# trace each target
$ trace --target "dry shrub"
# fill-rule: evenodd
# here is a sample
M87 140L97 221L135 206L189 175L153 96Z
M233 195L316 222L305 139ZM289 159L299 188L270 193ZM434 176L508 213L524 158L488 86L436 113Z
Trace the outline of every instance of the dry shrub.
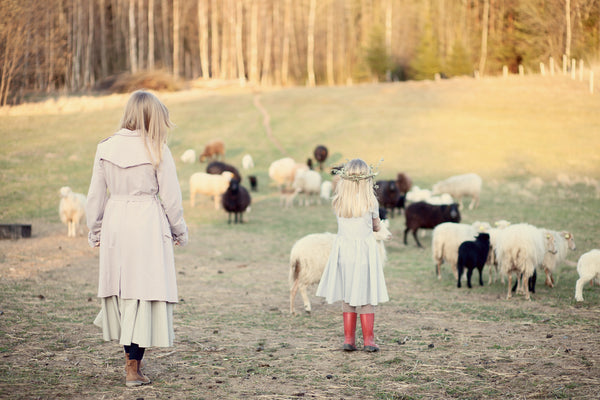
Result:
M177 91L183 89L183 84L181 80L164 71L142 71L133 74L129 73L123 73L106 78L97 85L97 89L104 92L115 93L128 93L137 90L142 89L158 91Z

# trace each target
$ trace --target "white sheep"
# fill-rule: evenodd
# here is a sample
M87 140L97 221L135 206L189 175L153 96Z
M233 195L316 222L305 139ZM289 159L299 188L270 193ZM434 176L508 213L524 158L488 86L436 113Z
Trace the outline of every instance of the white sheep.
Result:
M242 165L243 169L248 170L255 167L254 162L252 156L249 154L245 154L242 158Z
M230 181L234 176L232 172L228 171L224 171L220 174L210 174L203 172L194 173L190 178L190 203L191 207L194 207L196 194L202 194L212 196L214 199L215 209L219 209L221 204L221 198L223 194L228 189Z
M527 300L531 299L527 282L534 272L536 267L541 266L546 251L555 252L554 236L544 229L540 229L530 224L521 223L521 224L510 225L499 232L496 244L495 253L499 267L500 272L508 278L508 284L507 299L511 299L512 281L512 273L516 273L519 284L518 287L518 292L523 292Z
M180 158L182 162L190 164L192 164L195 162L196 158L196 154L195 150L191 149L188 149L184 151Z
M495 227L488 230L487 232L490 236L490 249L488 253L488 259L486 263L489 265L489 277L488 284L492 285L491 284L497 280L498 276L500 276L502 285L504 282L504 276L499 273L499 269L495 251L495 249L497 246L499 235L502 233L499 231L510 225L510 222L504 220L500 220L495 222Z
M324 180L321 185L320 192L320 197L322 200L329 201L331 200L331 196L333 187L332 181Z
M62 222L67 225L67 237L76 237L79 230L79 225L85 216L86 196L80 193L73 192L71 188L67 186L63 186L60 190L61 199L59 205L59 215Z
M307 294L307 288L311 285L319 283L329 257L336 234L326 232L324 233L309 234L298 240L293 246L290 253L290 269L289 273L290 295L290 312L295 315L294 302L297 291L299 290L307 313L311 313L311 305L310 300ZM387 258L384 242L391 239L388 220L381 220L381 228L378 232L374 232L380 254L384 263Z
M554 236L556 252L547 252L544 257L542 264L542 267L546 275L546 279L545 284L548 286L553 288L555 282L553 274L554 274L558 265L566 259L568 250L576 251L576 246L573 234L567 231L558 231L550 230L549 232Z
M427 189L422 189L418 186L414 185L406 194L406 199L405 197L406 202L408 202L412 203L422 201L427 201L430 197L431 199L432 194L431 190Z
M311 198L314 196L318 197L320 193L322 178L320 173L316 171L312 170L297 170L295 176L292 188L303 195L304 201L304 205L307 206L311 203Z
M462 208L462 198L466 196L471 196L471 202L468 209L472 209L478 207L482 184L482 180L480 176L474 173L469 173L467 174L452 176L433 185L432 190L432 194L435 195L445 193L449 194L459 202L461 210Z
M308 169L308 165L296 163L292 158L286 157L272 162L268 170L269 176L281 190L282 187L291 187L295 177L296 171L302 169Z
M433 196L431 196L424 200L425 201L430 204L437 205L451 204L454 203L454 198L453 200L452 196L447 193L442 193L444 194Z
M459 246L465 241L473 241L479 232L486 232L491 228L489 223L478 221L472 224L468 224L449 222L445 222L438 225L433 229L432 236L432 249L433 259L436 264L437 277L441 280L441 266L444 262L450 265L455 278L458 279L457 267L458 253Z
M576 301L580 302L584 300L582 295L583 287L587 282L595 280L600 285L600 249L593 249L583 254L579 259L577 265L577 270L579 277L576 283L575 296Z

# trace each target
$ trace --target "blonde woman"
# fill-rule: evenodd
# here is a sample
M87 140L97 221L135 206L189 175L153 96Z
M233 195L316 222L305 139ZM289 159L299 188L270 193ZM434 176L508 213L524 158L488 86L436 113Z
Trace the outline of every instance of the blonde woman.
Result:
M102 328L104 341L118 340L125 350L126 386L137 386L150 383L150 379L141 372L140 365L146 348L173 346L173 306L178 301L173 249L173 245L186 245L188 238L188 230L183 217L182 198L174 161L166 142L168 130L172 125L167 108L157 97L147 91L136 91L131 96L125 108L119 130L97 146L86 209L90 246L99 248L99 283L98 296L101 300L101 310L94 323Z
M381 228L378 213L378 205L373 186L373 178L376 174L371 169L362 159L352 159L338 173L341 179L336 188L332 203L338 224L338 232L317 290L317 295L325 298L329 304L342 300L344 332L345 338L343 349L347 351L356 351L355 335L357 316L357 307L360 307L360 317L363 336L363 350L370 352L380 351L374 340L374 311L376 305L389 300L383 274L383 262L378 251L373 233Z

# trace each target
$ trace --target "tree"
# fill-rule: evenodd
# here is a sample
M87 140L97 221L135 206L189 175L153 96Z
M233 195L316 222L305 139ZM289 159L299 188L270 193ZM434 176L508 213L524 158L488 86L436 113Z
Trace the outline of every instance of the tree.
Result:
M433 79L436 74L441 72L441 64L439 59L437 43L436 39L433 34L431 23L427 22L425 25L424 30L419 43L417 47L415 56L411 65L412 73L412 77L418 80L429 79Z

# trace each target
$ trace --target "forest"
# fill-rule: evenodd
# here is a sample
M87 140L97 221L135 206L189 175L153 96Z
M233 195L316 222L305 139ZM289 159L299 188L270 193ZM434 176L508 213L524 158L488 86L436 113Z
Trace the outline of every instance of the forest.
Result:
M236 81L257 86L342 85L362 82L431 79L437 74L442 77L499 75L503 68L514 73L521 69L531 72L539 72L540 64L554 59L560 69L576 58L592 65L600 52L600 0L216 0L0 0L0 106L17 104L53 94L76 94L109 87L118 76L158 72L170 78L174 89L179 82L201 79Z

